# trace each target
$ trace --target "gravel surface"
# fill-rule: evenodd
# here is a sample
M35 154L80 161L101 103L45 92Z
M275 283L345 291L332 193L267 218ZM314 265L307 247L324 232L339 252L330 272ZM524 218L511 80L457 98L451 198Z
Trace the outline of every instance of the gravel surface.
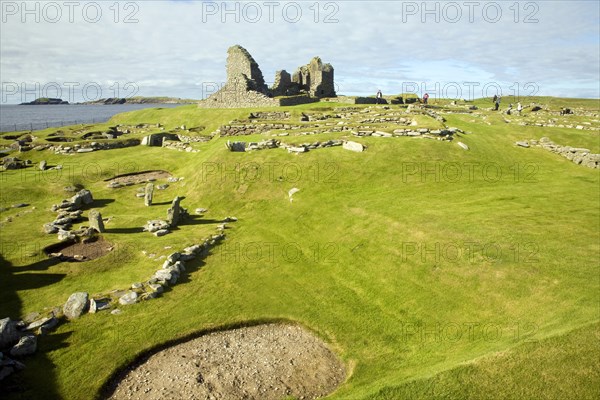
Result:
M266 324L257 326L212 333L163 350L136 364L115 383L112 394L107 398L116 400L125 399L250 399L273 400L294 397L300 399L312 399L322 397L334 391L346 379L345 366L327 347L323 341L307 331L295 325L279 324Z

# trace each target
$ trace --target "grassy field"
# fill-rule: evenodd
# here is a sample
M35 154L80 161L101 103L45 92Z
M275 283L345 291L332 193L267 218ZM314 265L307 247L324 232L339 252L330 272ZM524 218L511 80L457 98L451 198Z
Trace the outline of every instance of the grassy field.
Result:
M123 308L120 316L100 312L60 326L54 333L41 339L38 354L26 360L27 368L13 383L12 399L41 398L87 399L93 397L111 374L147 349L203 330L251 321L288 320L303 324L328 341L350 370L349 378L330 399L384 399L423 398L514 399L518 398L573 399L596 398L600 393L599 303L600 299L600 177L597 170L582 167L544 149L515 147L515 140L549 138L559 144L600 150L599 131L523 126L487 110L474 114L445 114L446 124L466 131L451 142L418 139L369 137L352 139L368 146L367 152L355 153L336 147L294 155L279 149L237 154L225 150L226 137L194 145L197 154L141 146L69 156L34 151L21 155L36 163L45 158L49 165L63 164L63 171L1 171L0 207L26 201L31 207L1 212L0 316L20 317L48 306L60 306L73 291L101 293L149 278L161 263L141 252L163 255L192 244L214 231L218 221L231 214L240 219L226 231L227 239L205 260L192 265L188 278L158 299ZM79 184L91 190L104 217L111 217L104 238L116 246L111 254L87 263L52 263L40 251L57 239L42 232L42 224L55 218L49 207L69 196L62 187ZM149 109L117 115L108 124L162 123L165 128L205 126L202 136L255 110L201 110L192 105L168 109ZM155 206L147 207L134 195L140 185L110 190L103 181L118 174L160 168L184 179L155 194ZM198 207L209 208L205 223L183 226L161 239L138 230L147 220L165 216L169 203L176 195L186 196L181 205L192 211ZM598 121L598 101L532 98L556 111L565 106L595 111L597 117L567 116L574 124ZM295 122L302 112L326 112L343 105L331 103L288 108ZM344 135L342 133L280 138L290 143L310 142ZM440 127L438 120L419 114L419 127ZM254 135L233 139L254 142L269 136ZM287 192L295 187L300 189L291 203ZM487 99L474 102L481 108L492 105ZM526 113L522 120L535 121L539 116ZM471 150L462 150L455 141L466 143ZM35 133L41 137L57 129Z

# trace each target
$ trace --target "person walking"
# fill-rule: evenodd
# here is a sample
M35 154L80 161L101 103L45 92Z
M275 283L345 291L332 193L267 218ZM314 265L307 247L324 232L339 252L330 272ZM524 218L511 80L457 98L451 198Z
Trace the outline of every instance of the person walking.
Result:
M495 97L495 109L494 109L496 112L499 108L501 100L501 97L497 95L493 96Z
M381 104L382 102L382 94L381 90L378 90L376 96L376 104Z
M423 102L426 106L428 103L429 94L427 93L426 92L423 96Z

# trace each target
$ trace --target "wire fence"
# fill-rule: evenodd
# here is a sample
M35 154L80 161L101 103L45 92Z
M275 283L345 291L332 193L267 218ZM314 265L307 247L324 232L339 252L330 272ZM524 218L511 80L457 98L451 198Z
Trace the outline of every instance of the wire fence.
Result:
M73 120L60 120L40 122L15 123L11 124L0 124L0 132L12 132L41 130L53 127L59 127L72 125L85 124L89 124L106 122L109 118L101 119L103 118L89 118L91 119Z

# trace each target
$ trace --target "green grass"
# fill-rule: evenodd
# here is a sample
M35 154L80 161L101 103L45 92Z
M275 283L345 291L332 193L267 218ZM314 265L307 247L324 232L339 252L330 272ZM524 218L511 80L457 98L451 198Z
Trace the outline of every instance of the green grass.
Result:
M600 393L600 361L597 355L600 333L598 324L592 324L561 336L539 341L530 342L516 348L491 354L468 362L430 378L412 381L397 387L384 389L371 399L446 399L450 398L473 399L487 398L508 399L518 398L553 399L596 399Z
M447 124L473 133L456 137L471 148L465 152L456 143L406 138L353 138L369 146L365 153L353 153L337 147L294 156L280 149L240 154L225 151L225 137L197 145L198 154L139 147L66 156L31 151L26 158L70 165L72 174L53 175L34 171L2 172L0 207L25 201L37 208L17 218L13 209L0 213L0 220L12 216L14 220L2 226L1 315L18 317L47 306L61 305L73 291L103 292L146 279L162 264L143 255L141 249L161 256L188 245L214 231L216 222L185 226L162 238L127 230L142 226L147 219L166 216L167 202L177 195L185 195L184 208L208 207L207 219L240 218L227 232L227 240L201 264L192 265L188 281L165 293L160 299L123 308L121 317L101 313L66 324L40 342L40 353L27 361L28 367L19 378L28 389L12 398L30 398L46 394L67 399L85 399L96 393L111 373L134 359L142 351L201 330L248 321L282 319L301 322L328 341L352 371L349 378L331 399L469 398L585 398L597 393L599 383L597 333L599 290L600 181L598 171L578 166L559 156L540 149L515 147L514 140L548 136L560 144L593 146L598 137L587 131L519 126L505 123L500 116L489 112L486 121L469 114L447 115ZM38 251L56 238L41 232L41 225L54 219L49 207L67 196L62 187L76 183L90 189L96 199L112 200L99 208L103 216L114 216L104 237L118 247L115 253L88 263L50 265ZM256 110L202 110L192 105L163 110L149 109L115 116L111 123L162 123L169 129L182 125L207 127L207 132ZM134 196L137 186L109 190L103 180L119 173L159 168L185 179L162 191L155 191L155 202L166 204L146 207ZM288 108L294 118L323 104ZM317 136L281 138L306 142L325 138ZM287 193L293 186L301 189L290 203ZM250 142L266 136L234 138ZM438 122L421 116L422 124ZM502 334L489 337L498 328Z

